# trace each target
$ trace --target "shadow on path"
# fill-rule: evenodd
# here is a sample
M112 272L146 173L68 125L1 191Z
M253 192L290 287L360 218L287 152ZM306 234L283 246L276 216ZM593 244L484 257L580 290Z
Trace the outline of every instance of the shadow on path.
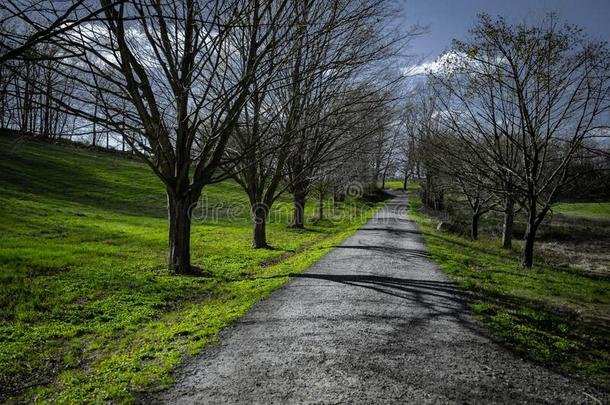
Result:
M428 258L429 254L425 250L417 249L411 249L401 248L389 246L365 245L337 245L332 248L341 249L345 249L368 250L386 254L393 256L413 256L417 257Z
M417 231L418 230L397 229L393 228L373 227L365 227L360 229L359 231L379 231L388 232L394 235L413 234L417 235L421 235L421 232Z

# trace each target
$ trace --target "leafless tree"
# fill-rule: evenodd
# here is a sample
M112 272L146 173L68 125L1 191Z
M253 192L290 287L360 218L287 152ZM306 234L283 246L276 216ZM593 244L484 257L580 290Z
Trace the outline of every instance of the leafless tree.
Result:
M169 237L169 268L178 273L191 273L190 246L191 210L197 202L205 185L221 180L226 173L218 169L225 164L226 148L235 129L240 114L251 94L251 85L257 76L264 73L261 61L280 44L281 39L273 35L279 25L291 23L290 1L257 0L245 2L234 0L208 2L195 0L159 2L134 1L116 4L109 0L100 0L105 15L98 21L82 24L63 34L60 41L73 58L61 59L61 63L79 68L80 91L72 97L82 106L63 105L71 112L113 133L119 134L135 153L146 161L165 186L168 199ZM95 115L92 107L97 99L99 107ZM246 47L236 48L236 43L244 43Z
M421 179L421 197L424 204L429 207L436 210L444 209L445 187L441 178L442 172L438 166L444 166L442 159L438 159L439 151L436 145L445 145L435 139L444 133L439 130L438 107L438 101L429 87L419 87L419 94L413 101L410 107L414 116L414 122L411 135L414 139L416 153L413 157L416 175Z
M0 65L16 60L39 60L43 57L52 59L58 57L62 57L67 55L42 55L31 51L41 45L49 45L66 33L83 23L103 18L105 8L120 3L126 0L117 0L104 4L102 8L97 0L80 0L68 1L46 0L4 0L0 6L0 36L2 40L0 44Z
M289 57L274 57L271 63L274 67L273 81L269 80L254 88L250 106L246 108L236 131L234 154L246 156L237 167L236 178L249 195L254 219L253 247L266 247L265 225L266 217L275 199L287 188L294 196L293 227L304 227L304 210L307 193L314 183L318 185L329 175L328 168L333 166L333 161L348 157L355 141L354 121L368 119L362 113L378 110L378 105L372 106L372 96L381 90L371 79L371 70L376 63L392 57L403 42L422 31L417 27L398 33L385 31L394 11L391 2L356 2L352 0L328 1L311 0L302 2L295 9L297 16L293 35L283 35L293 39L293 44L285 47ZM359 136L368 137L371 133L359 132ZM379 97L375 100L383 104L388 102ZM290 62L282 66L284 60Z
M606 44L588 41L580 29L573 26L559 26L554 15L550 15L536 25L519 24L511 25L502 19L495 20L482 14L473 30L469 41L456 41L447 67L443 72L433 75L433 80L441 106L440 120L445 127L460 136L465 145L469 146L469 159L479 165L480 172L506 201L506 216L512 222L512 201L518 202L526 212L527 224L522 261L524 267L532 267L536 231L564 186L579 174L569 172L570 163L586 140L604 135L607 125L607 113L610 106L610 58Z
M376 121L372 116L381 108L386 108L390 101L391 87L396 84L398 71L393 64L405 45L423 30L417 26L406 29L394 29L396 9L392 1L328 1L335 19L335 27L326 41L314 51L319 67L315 75L310 76L308 85L311 90L303 95L299 129L292 144L292 152L288 162L289 190L294 196L293 227L303 228L306 197L313 180L322 172L319 167L328 166L329 160L346 158L350 155L338 151L348 152L347 142L354 142L353 129L358 120ZM358 131L371 142L373 131ZM359 111L360 115L355 116L353 111Z
M375 178L374 183L376 187L378 186L379 178L381 178L381 189L385 188L386 181L388 174L392 175L396 173L397 169L398 147L402 130L400 122L388 122L386 128L381 129L377 135L377 144L375 156Z
M252 248L268 248L266 226L270 209L283 190L284 165L288 155L287 150L293 131L293 113L298 107L296 101L302 79L301 74L305 33L307 13L301 13L311 3L303 2L294 5L291 9L293 23L278 28L273 37L282 38L282 45L275 48L260 64L264 73L256 75L250 85L251 96L240 113L238 121L226 152L229 164L223 169L232 176L248 195L253 224ZM235 48L243 47L244 43L236 43Z
M360 168L361 173L356 177L371 183L374 174L373 165L369 164L377 146L377 137L391 121L389 104L390 98L389 93L382 91L378 88L367 85L354 88L344 88L340 91L328 93L341 96L331 98L327 96L320 98L317 103L312 103L305 111L304 129L300 133L294 144L288 164L289 191L294 195L294 210L292 226L296 228L304 228L304 213L306 198L316 177L326 174L323 168L331 167L333 161L351 159L355 150L361 150L365 152L367 166ZM371 178L366 177L370 171Z
M59 49L51 45L38 44L27 52L36 55L31 58L20 60L14 60L0 65L2 89L1 104L1 128L14 130L24 134L36 135L48 138L57 138L72 130L71 121L66 113L59 108L56 99L66 102L74 87L74 82L68 75L58 74L56 70L58 64L53 58Z
M413 177L417 174L418 161L417 156L417 140L419 120L417 105L413 102L408 102L405 106L401 119L400 128L401 132L399 135L398 146L397 163L402 173L403 185L403 190L406 191L409 179Z
M497 204L497 198L494 192L497 186L488 184L489 178L482 173L475 159L467 158L472 154L470 145L464 142L460 136L448 131L439 130L432 135L425 138L421 149L425 151L427 168L433 172L434 180L437 187L443 190L444 195L458 196L458 198L444 197L457 206L464 203L460 201L463 197L470 210L471 216L471 237L474 241L479 237L479 223L482 216L495 208Z

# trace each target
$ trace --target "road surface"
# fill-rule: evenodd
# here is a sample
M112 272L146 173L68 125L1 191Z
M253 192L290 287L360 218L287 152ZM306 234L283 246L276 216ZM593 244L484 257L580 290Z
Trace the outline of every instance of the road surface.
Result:
M393 200L352 237L264 301L260 302L242 319L222 333L220 343L211 346L202 354L190 360L176 375L176 384L156 399L162 403L199 404L241 403L245 404L336 403L590 403L592 390L586 386L519 358L490 340L473 319L465 306L463 293L453 285L428 256L422 238L406 214L407 197L399 196Z

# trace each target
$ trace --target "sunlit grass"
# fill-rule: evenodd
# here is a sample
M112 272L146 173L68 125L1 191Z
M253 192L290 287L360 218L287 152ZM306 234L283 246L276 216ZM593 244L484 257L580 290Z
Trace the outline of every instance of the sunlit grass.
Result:
M471 309L490 331L519 353L571 375L602 385L610 383L610 336L608 332L607 315L610 311L610 280L606 277L596 277L568 269L550 260L539 260L540 264L530 270L519 268L519 246L510 252L502 249L499 239L485 236L477 242L461 236L437 230L434 222L424 214L418 192L414 189L410 194L410 214L422 232L432 257L447 274L464 288L476 293Z
M399 190L403 190L403 185L404 185L403 181L397 180L393 180L391 181L386 181L385 184L385 188L388 189ZM416 187L417 187L417 183L413 182L408 182L407 185L407 189L409 190L413 190L415 186ZM379 186L381 187L381 182L379 182Z
M355 213L345 204L334 211L339 219L309 226L305 231L287 228L288 215L274 215L268 229L269 241L275 250L254 250L250 248L251 228L247 211L216 209L248 202L238 185L228 182L207 187L202 202L221 214L218 219L196 220L192 232L192 263L214 274L207 278L173 276L166 269L167 225L163 187L147 166L140 162L110 154L32 141L15 145L13 138L0 138L0 389L0 400L9 398L70 403L117 401L132 402L139 392L159 389L170 384L172 370L188 355L196 353L206 344L214 340L218 331L245 313L251 306L288 280L287 274L302 271L355 230L373 211L374 206L358 200L349 202L358 209ZM289 208L291 200L287 197L277 203L280 209ZM311 217L316 207L312 202L306 209Z
M610 219L610 202L595 202L593 203L560 203L554 206L553 207L553 211L563 215L596 219Z

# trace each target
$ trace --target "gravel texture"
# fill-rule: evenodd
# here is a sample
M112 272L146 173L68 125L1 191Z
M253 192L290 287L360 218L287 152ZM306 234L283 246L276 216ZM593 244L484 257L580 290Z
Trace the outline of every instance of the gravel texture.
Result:
M211 346L177 372L175 385L150 402L189 404L207 404L372 403L596 403L589 395L600 397L594 389L519 358L492 341L473 319L465 307L462 292L452 284L427 255L424 243L413 222L407 218L407 197L399 196L394 199L352 237L264 301L260 302L243 318L221 334L220 343Z

